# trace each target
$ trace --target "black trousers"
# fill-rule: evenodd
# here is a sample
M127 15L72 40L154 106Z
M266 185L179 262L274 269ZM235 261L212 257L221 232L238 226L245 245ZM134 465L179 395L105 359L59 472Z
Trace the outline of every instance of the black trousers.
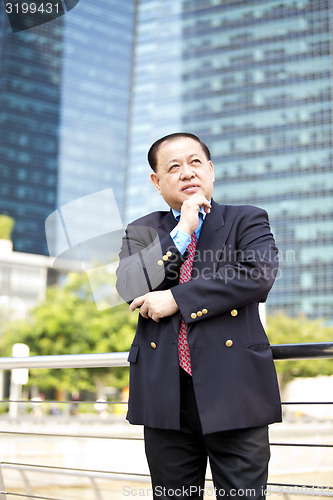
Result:
M210 463L216 499L221 499L227 497L231 497L235 499L248 498L255 500L264 499L266 487L270 454L267 426L227 431L203 435L193 389L192 378L181 369L181 427L179 431L150 428L146 426L144 430L145 440L145 449L151 476L154 495L154 499L171 500L184 500L190 498L194 500L203 499L205 484L205 476L208 457ZM210 489L206 493L211 497L214 492Z

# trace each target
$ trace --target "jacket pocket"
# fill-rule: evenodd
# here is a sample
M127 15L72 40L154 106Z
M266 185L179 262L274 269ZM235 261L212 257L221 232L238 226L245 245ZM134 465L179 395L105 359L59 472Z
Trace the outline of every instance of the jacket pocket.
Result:
M133 363L135 363L136 362L139 350L139 346L135 345L132 344L132 345L129 352L128 358L128 362Z

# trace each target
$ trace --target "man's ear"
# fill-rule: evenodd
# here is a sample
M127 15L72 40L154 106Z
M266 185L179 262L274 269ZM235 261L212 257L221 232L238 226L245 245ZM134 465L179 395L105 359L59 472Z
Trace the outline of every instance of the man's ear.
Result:
M213 161L209 161L209 162L211 169L213 177L213 182L215 182L215 173L214 166L212 162Z
M160 195L161 193L160 186L158 176L156 172L152 172L150 176L151 182L152 182L159 193Z

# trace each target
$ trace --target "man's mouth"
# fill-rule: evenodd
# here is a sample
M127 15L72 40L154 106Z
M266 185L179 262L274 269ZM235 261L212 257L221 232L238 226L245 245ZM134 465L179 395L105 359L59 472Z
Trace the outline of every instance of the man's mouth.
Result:
M194 193L198 190L199 186L196 184L188 184L182 188L182 191L186 193Z

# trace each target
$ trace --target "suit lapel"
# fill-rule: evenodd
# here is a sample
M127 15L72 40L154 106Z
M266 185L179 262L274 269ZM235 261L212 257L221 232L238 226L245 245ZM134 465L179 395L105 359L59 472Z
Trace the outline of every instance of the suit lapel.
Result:
M216 203L212 200L212 208L210 213L205 218L200 235L197 247L197 254L195 257L194 267L201 271L208 268L215 272L217 262L221 255L233 221L226 221L225 216L225 206Z
M212 208L210 213L206 215L201 231L197 247L197 253L194 262L194 268L201 270L208 267L215 271L216 267L214 264L218 261L221 254L233 222L225 217L225 206L217 204L213 199L212 202ZM171 210L164 214L159 224L159 229L162 234L167 234L178 224Z
M173 214L171 208L170 211L164 214L158 226L161 236L161 238L166 235L170 233L171 231L178 223ZM177 339L179 330L180 322L180 317L178 312L170 317L171 325L174 331L175 339Z
M170 211L165 214L161 221L159 225L159 227L161 231L166 233L167 234L177 225L177 221L174 216L170 208Z
M205 218L201 231L197 247L197 254L196 254L193 267L200 271L208 268L215 272L217 263L221 255L233 221L226 222L224 217L225 207L216 203L212 199L212 207L211 211ZM173 215L171 211L164 215L158 227L162 233L167 234L176 226L177 222ZM174 330L176 337L178 337L179 326L180 322L179 314L174 314L171 318L171 324Z

